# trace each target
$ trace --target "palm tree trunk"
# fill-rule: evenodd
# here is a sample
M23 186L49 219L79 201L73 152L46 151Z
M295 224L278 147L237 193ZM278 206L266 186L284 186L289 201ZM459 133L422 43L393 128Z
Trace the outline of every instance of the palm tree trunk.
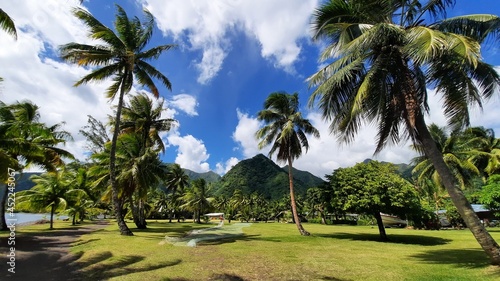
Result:
M110 171L110 180L112 191L112 198L115 215L121 236L122 235L132 236L133 234L131 230L128 227L124 219L122 212L120 201L118 197L118 184L116 180L116 152L117 140L119 132L120 121L123 104L123 100L125 92L124 84L122 84L120 91L115 121L113 134L111 143L110 154L110 165L109 163ZM123 81L126 81L127 77L125 73Z
M8 187L6 183L4 187L5 188L3 194L0 204L0 230L9 230L6 222L5 215L5 209L8 193Z
M311 234L305 230L302 225L298 216L297 212L296 203L295 199L293 182L292 165L292 160L290 156L288 158L289 173L289 178L290 196L292 212L295 223L301 235L305 236L309 236Z
M438 173L453 203L456 207L462 218L465 222L467 226L483 249L490 258L491 263L494 265L500 265L500 247L481 223L477 215L459 187L455 178L444 161L442 154L437 147L429 132L422 115L419 115L415 124L417 129L419 138L422 143L426 157L432 162L434 167Z
M374 215L376 219L379 231L381 241L387 241L389 240L386 234L385 228L383 224L382 218L380 212L375 212Z
M50 222L50 229L53 229L53 217L55 210L55 206L53 203L51 207Z
M77 213L73 214L72 219L72 225L76 225L76 214Z

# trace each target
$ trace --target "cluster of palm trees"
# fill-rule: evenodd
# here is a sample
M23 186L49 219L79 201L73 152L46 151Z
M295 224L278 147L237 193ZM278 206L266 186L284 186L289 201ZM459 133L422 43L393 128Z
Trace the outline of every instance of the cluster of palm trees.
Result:
M446 158L429 130L424 117L429 110L427 89L434 86L441 97L444 113L453 131L460 130L469 125L469 105L478 105L495 94L500 87L500 77L493 67L481 60L481 43L500 31L500 17L493 15L469 15L446 19L444 12L454 4L453 0L416 1L412 0L330 0L322 4L313 15L314 41L326 40L327 45L320 57L325 66L308 79L310 87L314 89L309 101L311 107L317 104L333 133L342 141L351 142L366 120L378 127L376 152L380 152L386 145L408 139L423 152L436 171L450 198L476 239L490 257L493 264L500 264L500 247L482 225L463 192L453 169L447 165ZM101 159L110 170L105 181L110 183L110 193L121 234L132 235L125 222L122 210L125 198L135 205L140 215L145 194L144 187L148 179L154 178L154 174L142 175L135 173L144 164L124 161L124 147L129 157L146 156L158 149L154 139L139 133L141 126L133 126L134 135L121 135L125 130L121 123L124 96L132 91L134 81L157 97L160 93L153 79L160 81L167 89L171 88L170 81L147 61L160 57L163 52L172 49L174 45L164 45L145 50L154 29L154 17L146 10L144 23L137 18L129 19L124 10L118 6L114 32L83 9L76 9L74 13L90 30L89 37L101 41L98 45L70 43L60 48L62 58L66 61L95 68L74 86L110 78L114 81L107 91L108 98L114 98L118 93L118 102L110 145L102 151L108 155L107 162ZM270 97L258 118L269 124L256 134L262 139L261 146L272 145L271 154L277 152L278 160L288 162L291 170L293 162L308 145L304 134L318 134L305 123L298 122L301 114L291 111L280 112L272 105L275 101L279 109L294 108L293 103L299 103L292 98ZM14 35L11 20L0 10L0 27ZM2 157L14 161L20 154L8 153L16 149L2 151ZM294 205L293 181L290 175L290 193L292 209ZM294 216L301 234L308 235L300 224L295 209ZM198 195L193 194L193 199L203 211L203 203L195 198L204 191L198 190ZM473 161L490 161L479 155ZM492 172L496 169L493 164L486 168ZM130 173L122 173L123 169L130 169ZM432 23L427 19L440 19Z

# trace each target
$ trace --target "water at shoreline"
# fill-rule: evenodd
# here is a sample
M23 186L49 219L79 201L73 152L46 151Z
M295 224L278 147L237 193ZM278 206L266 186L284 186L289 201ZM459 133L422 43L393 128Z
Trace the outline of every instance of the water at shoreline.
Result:
M6 213L5 216L7 224L14 222L15 222L16 226L18 224L29 224L44 219L49 220L50 218L50 214L23 213L14 213L11 217L10 213ZM60 219L67 218L67 216L64 216L54 215L54 220Z

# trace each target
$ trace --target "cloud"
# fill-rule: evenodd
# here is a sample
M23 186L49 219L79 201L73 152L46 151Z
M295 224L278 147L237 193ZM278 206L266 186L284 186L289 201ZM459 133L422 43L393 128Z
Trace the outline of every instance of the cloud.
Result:
M234 141L238 144L237 149L242 149L242 155L246 158L252 157L259 153L265 153L258 149L258 141L255 137L255 132L260 128L260 122L255 118L251 117L246 113L242 113L238 108L237 110L238 123L233 133L232 137Z
M221 175L223 175L225 174L241 160L239 160L234 157L232 157L229 159L224 163L219 162L219 163L216 164L216 168L215 172Z
M206 162L210 156L207 152L207 150L202 140L197 139L191 135L180 136L180 135L176 130L167 136L168 144L171 145L177 146L177 156L174 162L178 164L183 168L187 168L196 172L206 172L210 170L209 163Z
M251 1L233 0L196 1L176 0L164 1L160 0L136 0L156 16L159 29L165 34L172 35L176 41L184 45L188 44L193 50L203 51L201 61L195 61L195 66L200 72L198 83L207 84L221 69L224 60L231 48L231 43L228 38L228 34L235 31L243 32L260 43L261 47L261 55L272 62L278 67L293 73L294 69L293 65L299 58L301 50L300 41L310 37L310 17L314 9L318 4L319 0L276 0L272 1L262 0Z
M198 112L196 110L197 105L198 107L198 103L195 97L191 95L185 94L180 94L173 96L171 100L168 100L168 104L174 108L178 109L184 112L190 116L197 116Z
M80 22L76 20L71 13L71 7L76 6L79 1L17 1L8 0L2 5L7 7L6 12L14 19L18 33L18 41L14 40L4 32L0 32L0 65L5 66L0 74L5 79L1 85L0 96L1 100L7 103L11 103L17 100L30 100L40 107L41 121L49 125L66 122L62 128L72 134L74 141L68 142L65 148L79 159L84 160L86 155L83 143L84 139L78 132L87 122L87 115L91 114L98 120L107 121L107 115L111 113L110 105L103 93L109 83L93 84L86 85L76 88L72 85L89 72L85 69L74 65L65 64L50 58L55 55L54 50L59 45L74 41L83 42L89 42L85 37L85 30Z

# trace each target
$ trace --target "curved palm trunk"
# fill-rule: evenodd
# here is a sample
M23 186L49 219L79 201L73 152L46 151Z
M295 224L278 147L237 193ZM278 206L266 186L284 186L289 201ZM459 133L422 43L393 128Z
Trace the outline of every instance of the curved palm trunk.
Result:
M110 180L112 191L112 198L115 215L121 236L122 235L132 236L133 235L132 231L128 227L123 217L120 201L118 197L118 185L116 181L116 152L117 140L119 132L119 128L124 95L125 93L125 89L122 84L120 91L120 94L118 103L114 129L112 139L110 151L110 170L109 172L110 176ZM126 80L126 74L125 76L123 80Z
M289 175L290 196L293 218L298 229L301 235L305 236L309 236L311 234L305 230L302 225L298 216L297 211L295 198L294 191L293 182L292 165L292 161L291 157L288 157Z
M419 138L423 145L426 157L432 162L434 167L438 173L453 203L456 207L462 218L465 222L467 226L483 249L490 258L491 263L494 265L500 265L500 247L481 223L477 215L459 187L455 178L444 161L442 154L437 147L428 130L422 115L418 115L415 126L418 132Z
M377 222L377 225L379 230L380 238L383 241L387 241L389 240L387 236L380 212L376 212L373 214Z

